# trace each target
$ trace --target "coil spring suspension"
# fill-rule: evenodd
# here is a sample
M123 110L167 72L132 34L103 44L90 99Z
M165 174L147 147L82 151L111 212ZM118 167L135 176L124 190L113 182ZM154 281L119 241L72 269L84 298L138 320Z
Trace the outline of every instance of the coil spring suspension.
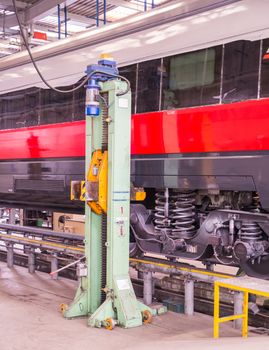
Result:
M196 230L194 225L195 219L195 214L194 210L195 208L193 204L195 201L195 192L184 192L172 191L167 188L155 194L156 199L155 202L156 206L155 209L155 218L154 220L156 233L157 232L165 231L171 238L179 239L190 238L195 234Z
M241 229L241 233L240 237L242 241L252 243L250 242L254 242L259 241L263 239L263 233L260 227L257 223L253 222L243 222L242 225Z
M253 195L253 206L252 211L255 212L259 212L261 207L260 203L260 199L258 193L255 193L254 197Z
M171 203L169 203L170 195L168 187L164 190L162 190L156 193L155 196L156 197L155 202L156 206L155 207L155 212L154 217L155 217L154 221L155 225L155 230L158 232L169 229L171 225L170 210L171 212Z
M172 224L173 228L172 230L172 234L174 238L188 239L194 237L192 236L196 233L196 229L194 224L195 220L194 201L195 203L195 192L174 192L172 197L173 197L174 206L172 210Z

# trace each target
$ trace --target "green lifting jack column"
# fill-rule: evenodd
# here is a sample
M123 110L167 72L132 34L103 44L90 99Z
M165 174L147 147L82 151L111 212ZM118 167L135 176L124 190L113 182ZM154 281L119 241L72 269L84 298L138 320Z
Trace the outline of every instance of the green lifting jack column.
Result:
M99 170L94 166L89 167L93 160L94 152L102 149L106 143L108 157L107 178L107 211L106 216L99 205L95 203L96 191L96 184L86 182L87 192L85 210L85 256L86 262L84 272L80 276L80 284L73 302L66 310L64 315L67 319L79 316L89 316L88 326L112 328L116 325L128 328L142 325L144 319L149 319L153 313L151 309L139 302L136 298L129 275L129 228L130 206L130 148L131 126L131 94L127 87L127 83L118 77L118 72L115 61L105 59L98 62L98 65L88 66L87 73L89 77L86 96L86 160L85 177L88 181L92 175L96 176ZM102 214L106 219L106 241L104 246L102 223ZM106 284L102 286L102 271L106 270ZM105 290L105 301L102 300L102 294Z

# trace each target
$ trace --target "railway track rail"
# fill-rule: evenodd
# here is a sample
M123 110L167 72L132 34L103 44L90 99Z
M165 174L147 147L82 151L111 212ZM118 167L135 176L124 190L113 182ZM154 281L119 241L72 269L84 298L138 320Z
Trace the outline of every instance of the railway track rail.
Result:
M213 316L213 286L205 282L197 282L196 284L194 300L194 311ZM158 302L162 302L165 300L173 300L184 304L184 292L179 290L176 291L163 286L160 282L155 282L154 293L154 301ZM260 310L259 313L255 315L250 312L249 317L249 325L256 328L258 332L269 335L269 310L264 307L259 305ZM166 261L164 262L154 258L146 258L148 259L131 259L131 264L133 264L139 260L141 263L162 264L176 266L181 269L188 271L190 270L203 271L203 270L184 264ZM36 270L47 273L51 272L50 255L39 253L41 254L36 254ZM232 314L233 308L231 293L227 292L223 299L226 301L221 303L221 315L226 316ZM14 265L24 267L28 267L28 256L18 253L14 253ZM133 277L132 280L135 291L138 297L143 297L143 280ZM76 280L76 270L73 266L59 272L59 276L70 279ZM59 267L62 267L72 260L69 258L59 258ZM7 262L7 252L0 249L0 261Z

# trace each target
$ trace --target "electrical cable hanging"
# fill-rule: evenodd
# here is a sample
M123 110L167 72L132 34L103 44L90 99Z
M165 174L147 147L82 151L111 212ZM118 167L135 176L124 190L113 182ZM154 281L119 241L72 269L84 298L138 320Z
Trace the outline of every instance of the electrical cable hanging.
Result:
M129 80L124 77L120 75L105 73L97 71L93 71L89 76L85 77L81 83L76 87L69 90L62 90L58 89L55 87L51 86L43 76L38 67L32 54L26 38L23 29L19 16L18 11L16 4L16 0L12 0L14 11L19 27L22 39L26 48L32 63L34 67L40 78L47 87L57 92L62 93L70 93L75 91L79 89L84 86L91 77L95 74L105 74L112 77L119 78L123 80L127 83L127 87L125 91L121 91L117 93L117 96L121 96L126 94L130 89L130 84Z

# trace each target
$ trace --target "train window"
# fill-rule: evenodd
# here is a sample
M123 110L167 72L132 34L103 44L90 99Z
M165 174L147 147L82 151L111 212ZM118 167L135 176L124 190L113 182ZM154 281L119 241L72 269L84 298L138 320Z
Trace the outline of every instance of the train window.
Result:
M136 82L137 70L137 64L133 64L135 65L131 65L119 68L119 74L123 76L129 80L130 82L131 89L132 95L132 113L135 113L136 111L135 107L136 97L136 88L137 80Z
M39 88L29 88L31 89L22 90L1 95L0 98L0 129L18 128L31 126L38 125L39 101Z
M83 86L77 90L74 91L74 120L81 120L85 119L85 87ZM74 86L75 87L79 85L85 78L85 76L79 80Z
M137 112L140 113L145 112L149 112L159 110L160 87L161 67L161 59L154 60L143 62L138 64L138 77L137 100Z
M215 51L213 48L204 50L176 56L170 57L170 88L173 90L184 90L189 89L194 87L198 87L211 84L214 80Z
M68 121L72 121L73 117L73 93L63 93L57 92L53 90L47 89L41 89L41 107L40 120L40 124L45 124L60 123ZM69 90L74 86L67 86L65 87L59 87L59 89L64 90Z
M1 129L17 128L26 126L26 121L27 117L25 109L25 92L23 89L22 91L12 92L6 94L1 98L3 99L4 111L1 122Z
M261 72L261 91L260 96L263 97L268 97L269 95L269 39L264 39L262 45L262 53Z
M170 109L184 107L213 104L219 102L220 88L221 62L221 46L215 47L179 55L164 58L162 90L162 109Z
M7 106L6 124L6 128L15 128L24 127L26 122L25 107L25 97L23 89L22 91L13 92L8 94L8 96L6 96Z
M253 41L255 42L241 40L234 42L225 45L223 72L223 90L222 99L223 103L227 103L254 98L257 98L258 88L258 75L259 67L260 45L260 41Z
M25 99L25 126L34 126L39 124L40 103L40 89L35 87L31 88L24 91Z
M0 126L1 124L1 119L3 118L4 112L4 100L3 95L0 95Z
M0 130L8 128L6 126L7 115L8 117L7 109L8 107L7 94L4 94L0 96Z
M0 130L2 129L6 129L4 127L4 122L6 111L6 105L5 94L1 94L3 95L0 95Z

